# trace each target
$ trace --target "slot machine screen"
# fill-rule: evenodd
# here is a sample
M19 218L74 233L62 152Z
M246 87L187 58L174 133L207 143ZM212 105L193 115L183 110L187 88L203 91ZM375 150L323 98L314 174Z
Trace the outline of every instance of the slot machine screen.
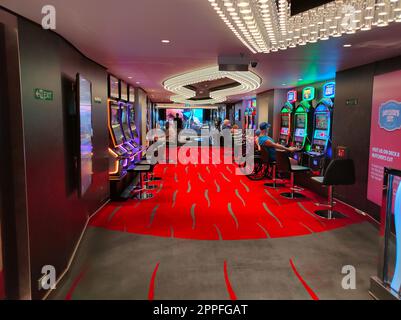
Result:
M303 129L305 129L306 123L306 115L304 114L300 114L296 115L296 128Z
M305 129L303 129L297 128L295 132L295 136L298 137L304 137L305 135Z
M109 97L115 99L120 99L120 93L119 84L119 80L115 77L110 75L109 78Z
M134 103L135 101L135 88L131 86L129 86L129 102Z
M93 169L93 140L92 105L92 83L79 74L77 75L78 91L78 96L80 131L80 164L79 168L80 176L80 188L79 193L81 197L85 195L92 183Z
M316 129L319 130L327 130L328 128L328 115L326 114L317 114L316 117Z
M128 101L128 87L127 83L126 83L122 81L121 82L121 86L120 91L121 89L121 95L120 99L126 101Z
M117 105L112 105L111 108L111 120L112 130L113 130L117 145L120 145L124 143L124 138L121 127L121 118L122 116L120 107Z
M289 124L290 118L288 115L283 115L282 118L281 126L284 127L289 128Z
M129 122L128 113L127 114L128 107L126 106L122 106L122 126L124 133L126 141L127 140L129 140L131 136L130 131L129 125L128 120Z
M287 127L282 127L281 130L281 135L288 135L289 133L289 128Z

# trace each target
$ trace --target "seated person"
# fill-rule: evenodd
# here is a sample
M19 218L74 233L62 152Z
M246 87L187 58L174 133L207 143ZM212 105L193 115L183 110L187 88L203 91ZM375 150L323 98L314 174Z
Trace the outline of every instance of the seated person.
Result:
M258 140L260 147L265 149L269 154L270 161L276 161L276 150L280 150L292 153L293 152L298 151L298 149L294 147L292 147L288 148L277 143L270 137L269 136L269 131L271 127L271 125L265 122L264 122L260 124L260 132L261 130L260 136Z
M255 147L255 153L260 153L261 149L261 147L259 143L259 138L261 134L261 129L260 131L259 129L255 131L255 136L254 140L255 139L254 143Z

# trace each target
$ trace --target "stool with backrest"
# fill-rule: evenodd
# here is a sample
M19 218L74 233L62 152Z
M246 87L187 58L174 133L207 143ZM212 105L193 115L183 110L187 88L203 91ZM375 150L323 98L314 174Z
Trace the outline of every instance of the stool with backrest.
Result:
M265 187L275 188L282 187L285 185L283 184L278 184L277 181L277 163L276 161L272 161L271 162L269 153L266 149L262 147L261 150L261 156L262 162L268 166L270 169L271 167L272 181L274 182L264 184Z
M282 173L286 173L290 174L291 188L291 192L287 193L282 193L281 196L290 199L295 199L306 198L303 194L295 192L297 190L295 187L295 174L305 173L310 171L310 168L297 165L292 165L289 157L287 152L277 151L276 155L276 159L277 169Z
M323 185L328 187L328 199L327 210L319 210L315 212L318 216L329 219L333 219L344 218L344 215L334 210L335 203L333 197L333 190L334 186L345 185L351 185L355 184L355 166L353 160L349 159L338 159L332 160L327 168L323 177L312 177L312 181L313 180Z

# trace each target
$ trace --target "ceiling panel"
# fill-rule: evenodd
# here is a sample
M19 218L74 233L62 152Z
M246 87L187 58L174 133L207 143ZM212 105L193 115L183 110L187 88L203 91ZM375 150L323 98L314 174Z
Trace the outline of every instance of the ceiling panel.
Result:
M151 94L153 100L166 102L171 94L163 89L162 82L171 76L215 65L219 54L229 54L250 53L231 32L217 15L207 0L76 0L0 0L0 4L36 22L41 22L41 7L50 3L55 6L57 11L57 32L71 42L87 56L107 67L114 74L135 85L136 83ZM401 24L394 24L389 27L375 29L371 31L335 38L317 43L268 54L257 54L251 58L259 62L258 67L252 70L261 76L263 83L257 93L274 88L290 87L304 83L334 78L336 71L394 56L401 54ZM169 39L171 44L161 44L162 39ZM347 43L353 44L352 48L342 48ZM242 96L230 98L237 101Z

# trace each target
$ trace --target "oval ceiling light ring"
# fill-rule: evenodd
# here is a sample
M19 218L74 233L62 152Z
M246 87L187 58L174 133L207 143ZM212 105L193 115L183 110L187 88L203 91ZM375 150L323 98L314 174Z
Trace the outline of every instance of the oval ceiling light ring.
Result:
M215 66L198 70L175 76L164 81L163 85L165 89L175 94L169 99L176 103L181 103L195 105L215 104L223 102L227 100L227 97L248 93L260 88L262 80L258 75L250 71L242 72L235 72L219 71L219 66ZM238 86L210 92L210 99L197 101L190 99L196 97L196 92L190 89L186 88L186 86L207 81L211 81L221 79L228 78L239 83Z

